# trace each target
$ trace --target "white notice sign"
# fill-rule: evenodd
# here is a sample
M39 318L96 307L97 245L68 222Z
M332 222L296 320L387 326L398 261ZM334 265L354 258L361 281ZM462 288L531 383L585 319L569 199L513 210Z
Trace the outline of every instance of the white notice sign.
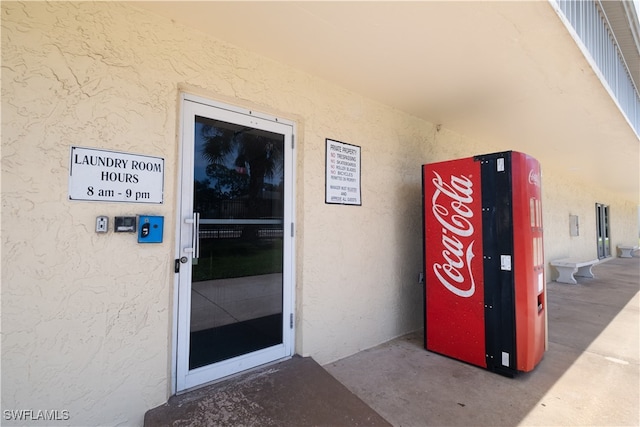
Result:
M360 147L355 145L347 144L332 140L326 138L326 181L325 202L329 204L361 205L361 186L360 182L361 172L361 162Z
M70 151L69 200L146 203L163 204L164 166L163 158L72 146Z

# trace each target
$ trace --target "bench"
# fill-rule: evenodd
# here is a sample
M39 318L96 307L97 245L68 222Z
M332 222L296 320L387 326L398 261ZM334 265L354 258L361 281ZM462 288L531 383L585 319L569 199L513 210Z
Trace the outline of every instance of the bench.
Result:
M617 247L620 252L619 258L632 258L633 256L633 252L639 249L639 246L618 245Z
M557 282L573 284L578 284L574 276L593 278L595 277L591 270L593 266L599 262L597 259L586 261L575 260L566 258L549 262L553 266L559 271L559 276L555 281Z

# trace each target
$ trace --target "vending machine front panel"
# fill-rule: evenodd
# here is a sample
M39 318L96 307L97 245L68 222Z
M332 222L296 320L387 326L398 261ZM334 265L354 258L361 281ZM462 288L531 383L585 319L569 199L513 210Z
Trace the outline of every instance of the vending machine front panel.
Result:
M472 158L423 165L423 186L425 294L425 348L482 367L486 367L484 303L481 176L480 164Z

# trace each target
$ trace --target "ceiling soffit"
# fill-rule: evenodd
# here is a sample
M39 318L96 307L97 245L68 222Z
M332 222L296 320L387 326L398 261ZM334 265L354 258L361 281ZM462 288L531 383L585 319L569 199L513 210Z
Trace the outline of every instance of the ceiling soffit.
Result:
M184 2L135 2L137 6L172 19L176 22L267 57L305 71L355 92L457 132L488 142L497 148L524 151L538 158L546 168L552 168L592 185L596 183L610 192L619 193L634 201L638 201L638 139L607 93L549 3L545 1L509 2L313 2Z

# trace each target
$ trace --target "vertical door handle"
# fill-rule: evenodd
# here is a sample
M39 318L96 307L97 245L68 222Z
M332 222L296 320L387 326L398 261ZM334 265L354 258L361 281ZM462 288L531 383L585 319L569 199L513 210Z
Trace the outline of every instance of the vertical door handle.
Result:
M192 218L187 218L183 221L187 224L192 224L192 240L190 248L185 248L184 252L192 254L192 258L199 259L200 248L199 235L200 219L200 215L198 212L194 212Z
M194 212L193 237L194 258L198 259L200 254L199 230L200 226L200 213L198 212Z

